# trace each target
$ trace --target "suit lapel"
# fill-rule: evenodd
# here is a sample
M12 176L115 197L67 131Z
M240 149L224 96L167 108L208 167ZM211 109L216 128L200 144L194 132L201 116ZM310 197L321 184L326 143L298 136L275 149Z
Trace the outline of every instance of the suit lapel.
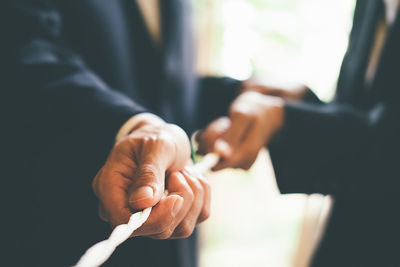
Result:
M177 41L179 41L177 37L179 29L179 23L181 16L179 0L160 0L161 10L161 19L162 29L163 43L164 51L167 53L175 46Z
M384 6L382 0L371 0L366 11L364 18L364 26L361 30L360 35L358 42L358 47L359 49L357 53L359 68L358 66L359 71L358 75L355 76L359 78L357 82L360 86L355 86L354 95L356 101L360 101L360 97L364 95L366 90L365 85L366 73L368 66L376 35L377 26L379 21L382 17L384 10Z
M161 0L161 14L163 42L163 72L164 72L162 92L163 103L162 110L165 117L171 121L176 122L178 114L176 112L176 106L180 105L179 100L179 96L182 92L180 87L179 80L184 73L179 73L180 60L181 58L179 51L183 41L181 36L180 27L181 13L180 11L179 0Z
M135 21L142 30L140 31L144 33L144 34L145 42L146 42L155 50L159 51L159 47L158 46L154 41L149 30L143 15L139 6L136 0L128 0L130 6L132 7L134 15L136 17ZM159 2L163 2L162 0ZM162 27L162 25L159 26Z
M365 74L367 67L370 53L375 35L375 31L380 12L383 10L382 0L358 0L356 10L353 26L348 49L343 61L340 75L338 85L337 99L340 101L355 103L364 89L365 79Z
M398 80L400 53L400 14L397 13L395 20L388 33L387 39L383 48L381 57L380 57L377 69L376 78L374 81L372 91L371 93L372 99L380 99L382 96L387 95L387 91L394 90L400 91L396 88L391 87L399 87Z
M185 126L189 130L192 120L188 119L195 117L194 113L197 108L195 104L197 96L195 87L197 82L194 69L194 58L191 17L191 8L189 0L161 0L164 51L163 60L164 76L163 85L163 103L165 101L163 108L164 113L175 122Z

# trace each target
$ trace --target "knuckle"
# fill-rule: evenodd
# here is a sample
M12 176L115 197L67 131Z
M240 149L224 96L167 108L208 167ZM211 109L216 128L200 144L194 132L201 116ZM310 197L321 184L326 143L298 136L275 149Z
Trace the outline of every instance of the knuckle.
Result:
M198 221L199 221L199 223L204 221L208 219L210 216L210 208L208 207L204 207L202 211Z
M211 186L209 182L205 177L201 176L199 178L199 182L201 183L202 187L203 190L207 192L210 192L211 190Z
M146 143L156 143L161 139L155 134L150 134L148 135L143 137L143 142Z
M249 170L251 168L252 164L253 163L247 162L243 164L242 164L240 168L244 170Z
M191 190L187 190L187 193L186 191L184 198L186 203L187 201L188 205L189 203L193 203L195 199L195 193Z
M167 229L156 236L157 239L169 239L172 235L173 232L171 231L173 230Z
M245 170L249 170L252 166L256 159L256 155L257 155L255 152L255 156L251 156L244 161L240 164L240 168L244 169Z
M141 165L139 171L140 171L140 175L144 177L154 176L157 172L157 170L155 166L151 164L146 163L146 164Z
M247 116L247 113L242 109L238 108L234 108L230 110L230 115L232 119L239 119Z
M241 154L245 156L242 157L243 161L245 161L251 158L254 158L258 153L258 151L262 148L257 145L255 145L249 144L247 147L243 148L243 153Z
M254 121L257 123L264 123L265 120L266 122L266 115L262 112L255 112L254 115Z
M170 231L170 227L172 223L173 222L169 219L164 219L166 220L161 220L156 226L156 227L158 231L156 232L164 233Z
M202 195L204 191L203 188L202 184L200 182L197 178L192 177L191 179L192 183L192 190L195 196L196 195Z
M186 203L187 202L192 203L194 201L195 197L195 193L194 193L192 188L188 187L187 187L185 191L181 194L183 194L183 197Z
M185 238L189 237L193 232L194 230L194 224L188 220L184 220L179 227L178 232L179 232L179 236Z

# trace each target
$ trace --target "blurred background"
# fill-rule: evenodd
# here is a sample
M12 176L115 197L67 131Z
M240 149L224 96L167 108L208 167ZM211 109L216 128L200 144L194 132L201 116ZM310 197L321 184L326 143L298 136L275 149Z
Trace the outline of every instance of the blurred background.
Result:
M340 64L346 49L355 4L354 0L193 0L196 23L198 58L198 69L201 74L227 75L240 79L255 77L268 83L275 84L289 85L295 82L301 82L309 86L324 102L333 99ZM255 267L265 266L274 267L296 267L307 266L329 216L329 211L332 201L329 197L297 195L280 195L276 185L267 150L263 151L257 161L249 172L230 170L223 171L209 176L213 189L213 199L211 217L200 229L201 244L200 267L238 266Z

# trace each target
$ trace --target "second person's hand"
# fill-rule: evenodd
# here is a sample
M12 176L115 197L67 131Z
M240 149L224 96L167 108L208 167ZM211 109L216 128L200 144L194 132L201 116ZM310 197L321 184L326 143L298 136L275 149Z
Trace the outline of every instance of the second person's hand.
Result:
M231 105L229 114L229 118L220 118L210 124L198 137L200 152L204 153L211 152L218 153L221 158L220 162L214 167L214 171L229 167L236 168L249 169L256 159L261 148L265 146L278 131L282 127L284 119L284 100L278 97L270 96L255 92L245 92L238 97Z

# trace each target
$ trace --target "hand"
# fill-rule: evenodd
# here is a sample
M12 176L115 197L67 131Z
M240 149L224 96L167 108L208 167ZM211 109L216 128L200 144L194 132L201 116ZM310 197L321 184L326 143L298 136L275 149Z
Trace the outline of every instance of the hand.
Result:
M144 225L134 232L133 236L146 236L159 239L187 237L193 232L195 225L208 217L210 200L210 189L206 180L193 172L190 167L190 148L189 141L185 133L177 126L164 123L156 125L142 123L125 138L116 144L110 153L106 162L93 180L93 189L100 202L99 214L102 219L109 222L113 227L127 222L134 211L141 210L149 207L153 207L150 217ZM166 188L169 192L167 196L162 197Z
M302 84L297 83L289 85L285 88L282 88L274 86L265 85L249 80L244 82L243 83L243 92L257 92L266 95L274 96L282 98L286 100L298 101L302 99L305 95L309 89L309 88Z
M203 155L204 155L210 152L215 152L214 148L215 144L216 141L222 137L224 133L228 130L231 125L231 120L227 117L220 117L209 124L205 130L199 131L196 137L197 138L198 146L197 153Z
M225 118L220 118L209 125L199 136L199 147L203 150L200 152L213 152L218 153L221 157L220 162L215 166L214 170L218 170L229 167L246 169L250 168L256 159L261 148L265 146L282 126L284 119L284 102L281 98L269 96L254 92L247 92L240 95L233 103L230 108L229 119Z

